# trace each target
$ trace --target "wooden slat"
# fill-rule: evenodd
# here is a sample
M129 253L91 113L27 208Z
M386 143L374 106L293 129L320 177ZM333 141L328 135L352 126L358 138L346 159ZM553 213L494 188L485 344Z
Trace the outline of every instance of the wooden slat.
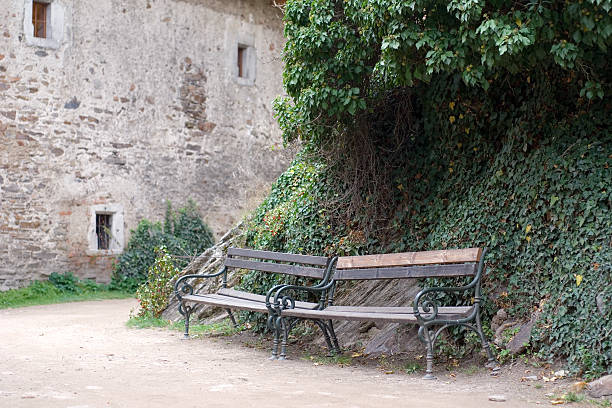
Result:
M450 264L448 265L424 265L405 267L372 268L366 269L354 269L336 270L334 277L335 280L361 280L384 279L418 278L435 277L453 277L474 275L477 270L477 264Z
M322 279L324 274L324 269L319 268L298 266L297 265L281 264L257 261L245 260L231 258L226 258L225 262L225 266L229 267L277 273Z
M394 314L413 314L414 312L413 308L404 306L400 307L389 307L367 306L329 306L324 310L338 312L356 312L371 313ZM467 315L472 308L472 306L460 306L456 307L439 307L437 312L444 314L463 314ZM427 313L420 307L420 312L426 315Z
M265 303L266 296L252 293L239 291L229 288L222 288L217 291L217 294L234 298L260 302ZM311 309L317 306L317 304L309 302L295 301L295 307L300 308L304 308Z
M470 262L479 262L482 252L482 248L469 248L467 249L439 250L435 251L412 252L385 254L342 257L338 258L337 270L347 269L368 268L400 266L441 264Z
M283 253L239 248L229 247L227 253L228 256L236 256L277 261L282 262L289 262L307 264L311 265L326 266L327 262L327 257L305 255L285 253Z
M267 313L267 309L264 303L240 299L236 299L225 296L212 294L208 294L204 295L187 295L183 296L183 300L192 302L225 308L254 311Z
M414 314L388 313L346 312L348 311L335 311L327 309L320 310L290 309L282 311L282 316L299 317L309 319L325 319L338 320L361 321L369 321L385 323L389 323L393 322L400 323L417 323L418 321ZM438 313L438 319L455 320L466 317L469 312L457 314L451 313Z

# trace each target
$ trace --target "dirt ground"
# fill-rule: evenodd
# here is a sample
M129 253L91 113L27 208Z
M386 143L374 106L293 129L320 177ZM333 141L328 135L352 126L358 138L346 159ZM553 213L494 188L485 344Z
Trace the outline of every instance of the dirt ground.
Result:
M130 310L136 307L136 301L130 299L62 304L0 311L0 407L88 408L101 407L151 408L160 407L265 407L273 406L312 407L502 407L507 408L551 405L550 394L564 393L571 381L548 383L537 381L521 381L525 367L506 368L495 378L486 370L451 373L439 367L436 381L421 380L422 373L409 375L394 372L390 374L371 366L340 366L315 363L309 360L296 358L285 361L269 361L267 350L247 346L237 337L202 338L182 340L179 332L162 329L130 329L125 326ZM504 395L506 402L489 402L491 395ZM574 407L593 405L584 403L570 405Z

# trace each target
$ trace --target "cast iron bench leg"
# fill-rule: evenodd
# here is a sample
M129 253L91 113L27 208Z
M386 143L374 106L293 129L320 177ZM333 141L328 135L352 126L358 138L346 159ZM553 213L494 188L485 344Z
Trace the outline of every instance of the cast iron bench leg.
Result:
M339 355L341 352L338 342L337 336L336 336L332 320L327 321L329 325L329 329L335 353Z
M230 318L234 328L237 328L238 326L237 322L231 310L231 309L227 308L226 311L228 314Z

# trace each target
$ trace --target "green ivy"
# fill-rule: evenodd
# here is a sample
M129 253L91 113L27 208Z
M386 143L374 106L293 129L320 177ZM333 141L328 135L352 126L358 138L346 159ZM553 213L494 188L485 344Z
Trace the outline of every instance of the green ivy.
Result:
M173 264L180 269L184 268L190 260L214 244L214 240L212 232L199 214L196 204L190 200L187 205L176 212L172 210L171 202L168 202L164 223L158 222L154 223L145 219L140 221L136 229L131 231L131 235L125 250L119 258L114 268L111 283L111 288L134 292L140 284L146 281L148 269L155 263L155 248L163 246L167 248L169 253L173 255Z

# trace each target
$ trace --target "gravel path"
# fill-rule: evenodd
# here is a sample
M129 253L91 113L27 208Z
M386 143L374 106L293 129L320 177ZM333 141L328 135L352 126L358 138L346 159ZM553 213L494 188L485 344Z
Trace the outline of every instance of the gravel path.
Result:
M245 347L230 338L210 338L181 340L181 333L160 329L130 329L125 326L130 310L136 307L135 300L111 300L107 301L61 304L0 311L0 408L36 407L86 408L103 407L149 408L162 407L267 407L272 406L319 407L526 407L550 404L543 395L547 391L482 373L477 375L457 374L456 378L444 377L437 381L424 381L418 375L386 374L372 368L317 365L305 360L269 361L267 351ZM494 394L506 395L506 402L490 402L488 397Z

